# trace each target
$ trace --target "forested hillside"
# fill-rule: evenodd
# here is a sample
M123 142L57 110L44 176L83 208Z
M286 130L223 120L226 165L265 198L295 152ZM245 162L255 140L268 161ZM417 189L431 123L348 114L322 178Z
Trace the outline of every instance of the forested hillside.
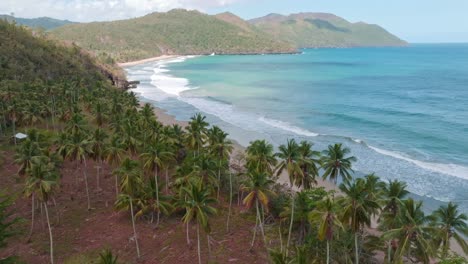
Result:
M62 80L82 82L94 82L98 80L106 81L110 78L117 82L125 82L123 74L120 70L113 66L112 62L108 64L101 62L96 58L91 57L88 53L84 51L79 47L71 45L67 46L63 45L41 36L33 36L30 30L25 28L16 26L3 20L0 20L0 80L4 82L8 81L25 82L39 81L42 82L58 82Z
M247 29L209 15L203 14L197 11L173 10L166 13L154 13L135 19L106 22L100 22L70 25L58 28L52 31L57 38L74 42L83 48L94 51L99 54L104 53L109 54L115 59L121 62L152 57L164 54L223 54L281 53L295 52L293 45L280 41L273 40L270 36L258 30Z
M271 34L275 39L287 41L301 48L320 47L351 47L374 46L397 46L406 45L406 42L393 35L378 25L368 24L363 22L353 23L332 14L322 13L300 13L287 16L277 14L271 14L257 19L249 20L253 25L267 33Z

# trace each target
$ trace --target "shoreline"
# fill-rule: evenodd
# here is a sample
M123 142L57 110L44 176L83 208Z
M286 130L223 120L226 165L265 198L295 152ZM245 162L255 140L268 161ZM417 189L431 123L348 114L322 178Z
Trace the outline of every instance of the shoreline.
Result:
M168 114L167 111L154 105L154 103L148 102L153 106L155 115L156 115L158 121L165 125L172 125L176 124L184 128L188 125L188 121L183 121L177 120L175 116ZM328 191L333 190L339 193L340 191L338 187L334 184L319 177L316 179L317 183L317 187L324 187ZM235 157L239 153L245 153L246 147L240 144L235 140L228 136L229 140L231 140L234 148L232 154L231 152L231 157ZM286 172L284 172L278 177L277 182L281 184L285 184L289 186L289 178ZM141 104L145 104L144 100L140 100ZM296 192L299 189L295 187L293 188Z
M158 56L144 59L134 61L119 63L116 64L120 67L136 66L137 65L146 63L151 62L163 60L175 58L182 56L183 55L160 55L162 56Z
M177 120L175 116L167 113L167 111L155 105L155 103L148 102L153 106L155 115L160 122L165 125L172 125L176 124L184 128L188 125L188 121ZM331 182L323 180L320 176L316 178L317 183L316 187L323 187L327 191L336 191L337 196L338 195L342 194L338 186ZM245 153L246 148L230 137L227 137L232 141L233 145L233 151L231 154L231 158L235 157L236 155ZM377 229L377 219L373 218L371 221L371 226L365 230L370 234L374 235L378 235L381 233ZM282 185L289 186L289 177L285 171L277 178L276 182ZM468 257L463 251L459 245L455 243L451 243L451 250L461 256ZM146 102L144 100L140 100L140 105L142 105ZM300 190L296 187L292 187L295 192Z

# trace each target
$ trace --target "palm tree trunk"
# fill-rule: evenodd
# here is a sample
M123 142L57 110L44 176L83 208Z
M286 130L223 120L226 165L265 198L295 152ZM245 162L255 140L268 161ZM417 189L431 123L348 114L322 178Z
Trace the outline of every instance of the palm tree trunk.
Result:
M253 248L256 236L258 223L259 219L259 213L257 209L256 215L257 213L256 217L256 221L254 231L253 238L251 244L251 248Z
M155 168L155 172L154 176L155 184L155 188L156 202L158 207L157 216L157 226L159 225L160 215L160 208L159 195L159 191L158 176L157 172L158 170L156 166Z
M232 174L230 171L229 175L230 189L230 196L229 207L227 219L226 228L226 232L229 232L229 224L231 212L232 204Z
M100 163L98 159L98 164L100 164L96 166L97 172L96 176L97 188L98 192L100 189L100 172L102 161Z
M221 160L220 159L218 166L218 173L217 177L218 175L217 180L218 180L217 184L218 182L217 196L217 200L219 200L220 190L221 181L220 183L221 164Z
M391 255L392 243L390 239L387 251L387 263L390 264L392 260Z
M359 264L359 259L358 244L358 232L355 232L355 236L354 241L355 239L354 243L355 241L355 264Z
M133 201L131 197L130 198L130 202L131 216L133 229L135 242L137 253L137 257L140 258L140 251L138 241L136 229L135 224L134 214L133 207Z
M187 245L190 245L189 229L189 222L187 222L186 227L186 237Z
M28 240L26 241L30 242L31 240L31 239L33 232L34 224L35 208L35 202L34 200L35 196L33 192L31 200L32 202L32 209L31 213L32 211L31 224L30 232L28 238Z
M211 247L210 240L210 236L211 235L207 234L207 238L208 252L208 263L211 258Z
M286 256L288 256L288 251L290 243L292 231L294 218L295 202L295 194L293 193L291 205L291 217L289 229L288 238L286 248Z
M51 227L49 217L48 210L46 202L43 202L43 203L45 210L47 222L49 231L50 245L50 256L51 264L55 263L54 262L53 251L53 240Z
M326 263L329 264L330 262L330 250L329 241L328 238L326 243L327 249L327 258Z
M16 147L17 143L16 136L16 132L15 123L16 123L15 119L11 120L13 121L12 124L13 134L14 144Z
M258 200L256 200L256 205L257 215L259 219L259 223L261 232L262 234L264 245L266 248L267 246L264 230L263 227L263 222L260 215L260 212L258 204Z
M116 197L117 197L119 193L118 181L118 177L119 176L115 175L115 185Z
M200 241L199 226L199 224L197 224L197 239L198 243L197 244L198 256L199 264L203 263L201 261L201 256Z
M278 226L279 237L280 239L280 251L282 254L283 250L283 241L281 227L281 219Z
M165 180L166 178L165 188L166 194L170 192L168 190L169 178L168 173L168 169L166 166L165 171Z
M83 171L84 176L85 180L85 185L87 197L87 205L88 211L91 210L90 202L90 198L88 185L87 172L87 164L85 156L84 159L84 163L85 167Z

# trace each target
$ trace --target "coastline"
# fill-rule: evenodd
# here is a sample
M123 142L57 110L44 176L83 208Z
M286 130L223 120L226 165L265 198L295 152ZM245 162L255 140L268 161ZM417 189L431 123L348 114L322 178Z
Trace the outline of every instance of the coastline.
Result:
M122 67L133 66L150 62L157 61L174 58L182 56L180 55L160 55L162 56L158 56L145 59L127 62L119 63L116 64L120 67Z
M159 108L153 104L152 105L156 116L158 121L159 121L165 125L172 125L176 124L184 128L188 125L188 121L181 121L176 119L175 116L169 114L163 109ZM316 179L318 187L324 187L328 191L333 190L339 193L339 188L334 184L319 177ZM229 138L233 143L233 147L234 147L233 151L231 155L233 158L236 154L245 152L246 148L231 138ZM289 186L289 178L286 172L283 172L278 178L277 182L283 185L285 184ZM295 187L293 188L296 192L299 189Z

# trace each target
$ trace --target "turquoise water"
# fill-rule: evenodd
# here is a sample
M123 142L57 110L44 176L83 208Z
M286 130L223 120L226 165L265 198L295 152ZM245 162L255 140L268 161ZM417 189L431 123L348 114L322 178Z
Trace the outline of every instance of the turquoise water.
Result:
M441 202L454 201L460 203L464 212L468 211L468 44L414 45L404 48L305 49L300 55L211 56L184 58L162 62L154 62L126 68L129 78L139 80L143 83L135 90L142 97L153 102L179 119L186 120L195 112L200 111L206 114L211 122L220 126L229 132L234 139L244 145L255 138L266 138L276 145L284 143L287 138L306 139L314 142L317 149L323 149L330 143L341 142L350 148L358 160L354 167L360 174L374 172L385 179L399 179L408 182L410 191L435 206Z

